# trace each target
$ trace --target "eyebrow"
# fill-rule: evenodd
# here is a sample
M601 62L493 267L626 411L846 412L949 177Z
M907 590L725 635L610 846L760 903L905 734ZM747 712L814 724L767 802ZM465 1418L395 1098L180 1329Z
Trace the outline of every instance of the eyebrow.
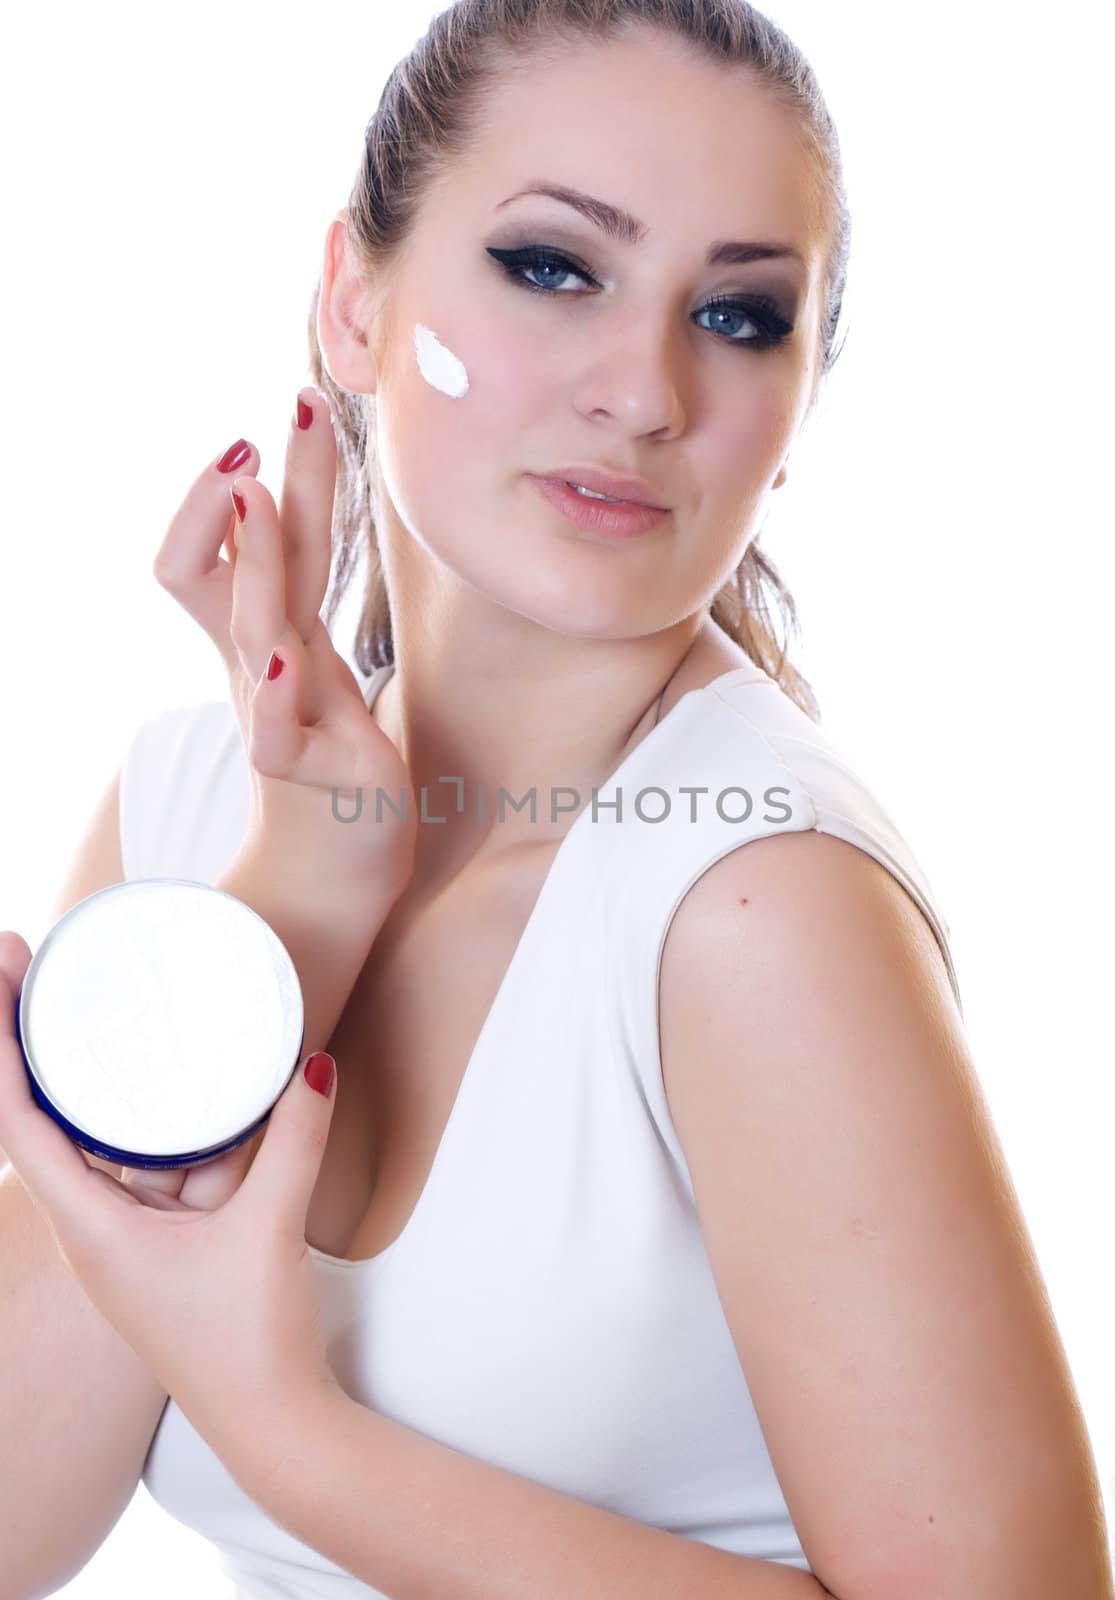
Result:
M647 227L629 213L604 201L567 186L536 180L498 204L496 210L523 196L534 194L547 196L572 207L612 238L622 243L635 244L646 237ZM706 263L711 266L723 263L742 264L773 258L788 258L805 267L806 263L799 251L787 244L718 240L709 247Z

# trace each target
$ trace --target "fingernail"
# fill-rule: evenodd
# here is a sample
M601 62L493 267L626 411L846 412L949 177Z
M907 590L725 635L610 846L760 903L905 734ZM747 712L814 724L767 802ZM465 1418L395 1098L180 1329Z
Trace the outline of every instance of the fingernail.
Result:
M242 524L245 520L246 516L246 503L244 497L234 489L230 489L230 493L238 521Z
M282 672L284 665L283 659L277 652L273 650L270 657L266 674L268 681L274 681Z
M299 395L297 401L297 425L299 429L304 431L310 428L313 421L313 408L306 404Z
M240 439L230 445L217 464L217 470L226 473L237 469L246 462L250 454L251 447L247 441Z
M304 1070L305 1081L312 1089L326 1096L330 1093L334 1079L335 1065L334 1059L327 1052L316 1052L307 1060Z

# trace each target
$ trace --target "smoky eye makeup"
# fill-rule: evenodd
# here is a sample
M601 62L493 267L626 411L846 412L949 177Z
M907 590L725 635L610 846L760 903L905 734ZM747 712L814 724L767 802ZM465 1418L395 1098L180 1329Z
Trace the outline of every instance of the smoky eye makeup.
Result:
M781 288L776 294L759 289L709 294L694 316L711 313L714 322L706 329L721 342L760 352L784 343L794 331L797 297ZM578 300L582 294L600 286L589 267L575 253L528 236L504 247L486 246L486 252L513 285L553 300L567 299ZM756 331L741 338L738 325L741 321Z

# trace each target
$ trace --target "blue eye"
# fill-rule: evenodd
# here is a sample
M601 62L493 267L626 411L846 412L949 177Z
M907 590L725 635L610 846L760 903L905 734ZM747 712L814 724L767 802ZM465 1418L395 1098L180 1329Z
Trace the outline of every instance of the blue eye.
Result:
M707 331L723 333L727 342L753 349L766 349L781 344L793 331L793 325L782 316L775 303L769 296L757 295L742 299L730 296L717 296L707 302L697 316L710 311L722 318L740 319L759 330L757 336L743 338L726 336L723 329L711 328ZM550 272L558 280L571 276L593 286L597 281L566 256L548 247L530 246L506 250L489 247L487 253L497 261L514 283L532 292L554 296L563 292L556 287L553 279L547 284L529 282L523 274Z

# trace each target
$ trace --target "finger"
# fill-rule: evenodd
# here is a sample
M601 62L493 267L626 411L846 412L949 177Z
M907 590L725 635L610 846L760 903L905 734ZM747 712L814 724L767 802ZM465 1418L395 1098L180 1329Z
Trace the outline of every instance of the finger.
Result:
M157 1206L160 1198L174 1203L169 1209L215 1210L236 1192L250 1166L266 1129L262 1129L249 1139L215 1157L186 1167L154 1169L146 1168L123 1168L121 1182L132 1192L139 1192L144 1199Z
M188 1168L179 1196L180 1200L191 1209L211 1211L226 1203L239 1188L252 1163L266 1131L266 1125L252 1137L216 1159Z
M19 934L11 930L0 931L0 970L6 978L13 992L18 992L32 957L32 953L28 944Z
M180 1195L184 1180L184 1171L181 1167L175 1168L145 1168L123 1166L121 1174L120 1182L130 1189L140 1188L145 1192L153 1191L175 1199Z
M338 455L330 409L324 396L312 385L299 390L289 432L278 517L286 566L288 619L304 641L309 641L327 591L332 551L332 526Z
M214 457L192 485L169 524L152 566L155 579L203 628L216 645L231 672L239 661L230 633L234 561L221 559L220 549L231 541L235 518L229 494L230 472L219 470L219 462L229 454L226 450L221 457ZM250 444L248 458L233 469L239 477L249 477L259 471L259 454Z
M231 484L229 498L234 511L237 563L233 581L230 635L249 683L257 683L268 663L272 650L292 633L287 616L287 581L277 511L269 491L252 478L235 478Z
M28 944L18 933L10 930L0 931L0 971L13 995L17 995L33 954ZM2 1132L0 1130L0 1164L7 1159ZM12 1014L14 1019L14 1006Z
M304 1241L306 1218L327 1145L335 1101L336 1073L334 1059L325 1052L316 1052L308 1059L327 1069L327 1092L320 1092L307 1081L304 1063L298 1067L270 1112L267 1129L249 1173L230 1205L246 1204L266 1215L274 1225L288 1229L292 1237Z
M369 737L379 732L369 718L365 701L360 695L337 694L329 697L316 720L307 719L302 709L307 698L306 682L313 671L307 648L290 628L275 650L283 669L271 680L264 671L251 700L248 754L252 765L260 775L315 789L337 789L347 796L374 781L368 762Z
M64 1244L89 1237L96 1229L109 1226L116 1215L116 1205L100 1180L107 1175L89 1165L76 1145L35 1101L15 1027L15 1011L18 989L11 981L8 970L0 969L0 1145L25 1188ZM21 966L20 983L27 966L19 960L16 967Z
M272 659L256 684L251 703L248 755L254 769L263 776L301 785L329 787L338 764L335 741L336 714L328 716L321 694L312 688L316 681L305 644L289 625L273 650L275 677L268 677ZM310 772L319 769L322 784Z

